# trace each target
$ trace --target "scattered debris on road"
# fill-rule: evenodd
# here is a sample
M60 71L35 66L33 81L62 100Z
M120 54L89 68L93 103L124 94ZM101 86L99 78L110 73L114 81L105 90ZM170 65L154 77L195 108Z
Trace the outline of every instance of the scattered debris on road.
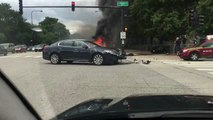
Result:
M152 62L150 60L144 61L145 60L141 60L143 64L150 64Z

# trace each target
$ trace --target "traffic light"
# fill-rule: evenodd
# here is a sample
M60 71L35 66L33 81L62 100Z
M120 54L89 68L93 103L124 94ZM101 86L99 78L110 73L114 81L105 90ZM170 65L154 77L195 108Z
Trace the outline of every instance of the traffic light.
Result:
M75 2L70 3L72 4L72 10L74 13L75 9Z
M189 24L190 26L194 26L196 23L196 14L195 10L191 9L193 10L190 10L189 15Z
M19 12L22 16L23 12L23 1L21 0L19 0Z
M199 25L204 25L204 17L205 19L204 15L199 15L198 19Z

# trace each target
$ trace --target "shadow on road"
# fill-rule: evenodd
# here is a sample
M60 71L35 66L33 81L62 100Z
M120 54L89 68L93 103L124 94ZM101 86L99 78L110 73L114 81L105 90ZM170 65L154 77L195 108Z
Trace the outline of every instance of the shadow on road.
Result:
M200 59L196 61L187 60L183 60L181 61L194 62L202 62L209 61L213 61L213 59L208 59L202 58L204 59Z
M59 64L56 65L79 65L79 66L83 65L94 66L98 66L93 64L94 63L86 62L74 62L72 63L62 62ZM99 65L102 66L113 66L126 65L133 64L133 62L129 61L123 61L125 62L121 62L118 64L109 64ZM43 63L46 64L53 65L49 62L45 62L47 63Z

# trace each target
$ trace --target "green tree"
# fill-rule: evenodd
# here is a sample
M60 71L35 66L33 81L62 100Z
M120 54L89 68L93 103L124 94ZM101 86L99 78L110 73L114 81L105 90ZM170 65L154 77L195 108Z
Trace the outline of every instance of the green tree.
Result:
M4 33L0 33L0 43L3 43L7 41L7 39Z
M44 43L50 44L57 41L62 39L66 39L70 37L70 35L69 30L67 30L65 25L59 22L58 19L49 17L46 17L43 21L39 23L39 24L43 31L43 33L39 35L39 38L41 42L46 42Z
M19 13L19 12L12 10L10 5L5 3L1 3L0 6L0 33L3 33L5 37L6 38L4 42L12 42L16 44L23 43L28 44L30 42L31 36L28 35L31 33L30 27L31 29L31 27L26 21Z
M133 4L130 9L134 19L137 20L130 26L136 27L137 25L137 32L133 32L132 31L132 36L136 35L134 34L136 33L137 36L143 35L149 38L157 38L161 40L161 41L170 40L174 40L176 36L178 36L186 33L188 29L188 9L193 6L196 2L195 0L135 0Z
M198 13L198 14L206 16L205 17L204 25L200 26L197 28L197 32L201 35L204 35L213 34L213 15L212 17L213 13L213 1L211 0L199 0L198 3L197 7L196 5L196 9Z

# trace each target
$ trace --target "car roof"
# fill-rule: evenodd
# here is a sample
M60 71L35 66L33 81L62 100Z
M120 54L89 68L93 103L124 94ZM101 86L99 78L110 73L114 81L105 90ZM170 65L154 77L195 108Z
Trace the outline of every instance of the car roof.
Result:
M18 46L27 46L24 44L17 44L19 45L15 45Z
M86 39L66 39L64 40L59 41L57 42L70 41L90 41Z

